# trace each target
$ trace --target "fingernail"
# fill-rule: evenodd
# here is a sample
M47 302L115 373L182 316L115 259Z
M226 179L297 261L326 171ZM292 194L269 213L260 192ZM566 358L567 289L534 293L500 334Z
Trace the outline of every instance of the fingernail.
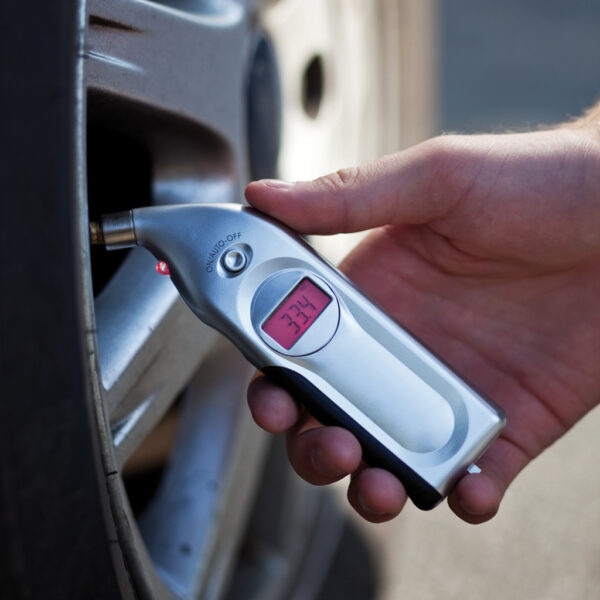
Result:
M274 189L288 189L293 187L293 183L280 180L276 179L266 179L259 181L265 186Z

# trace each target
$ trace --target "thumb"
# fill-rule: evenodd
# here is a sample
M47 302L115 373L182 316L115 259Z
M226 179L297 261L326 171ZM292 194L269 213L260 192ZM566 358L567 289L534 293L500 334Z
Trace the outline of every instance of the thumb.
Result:
M360 167L343 169L311 181L289 183L277 180L262 180L250 183L245 192L246 198L251 205L285 223L301 233L324 234L359 231L387 224L422 224L446 214L448 202L435 182L440 153L436 151L439 146L434 139L393 155L389 155Z

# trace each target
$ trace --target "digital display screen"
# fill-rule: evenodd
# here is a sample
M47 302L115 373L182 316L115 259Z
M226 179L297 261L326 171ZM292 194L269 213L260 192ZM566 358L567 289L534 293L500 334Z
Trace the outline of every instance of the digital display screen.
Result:
M267 319L262 326L263 331L267 334L288 351L305 332L309 329L316 319L331 302L331 297L323 291L308 278L304 278L299 283L285 298Z

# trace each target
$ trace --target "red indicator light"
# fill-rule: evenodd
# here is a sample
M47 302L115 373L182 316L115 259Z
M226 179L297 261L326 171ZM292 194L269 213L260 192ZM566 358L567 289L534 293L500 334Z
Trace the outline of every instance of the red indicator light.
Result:
M159 261L156 266L156 270L159 274L164 275L170 275L170 271L168 266L166 262L164 261Z
M331 297L324 292L306 277L294 288L262 325L261 329L288 351L296 342L312 325L316 319L331 302Z

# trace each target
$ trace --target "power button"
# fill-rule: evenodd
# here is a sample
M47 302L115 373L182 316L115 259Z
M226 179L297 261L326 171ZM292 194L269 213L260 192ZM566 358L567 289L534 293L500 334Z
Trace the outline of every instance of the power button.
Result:
M245 253L239 248L232 248L223 253L222 262L223 266L229 273L236 274L244 270L247 264L248 260Z

